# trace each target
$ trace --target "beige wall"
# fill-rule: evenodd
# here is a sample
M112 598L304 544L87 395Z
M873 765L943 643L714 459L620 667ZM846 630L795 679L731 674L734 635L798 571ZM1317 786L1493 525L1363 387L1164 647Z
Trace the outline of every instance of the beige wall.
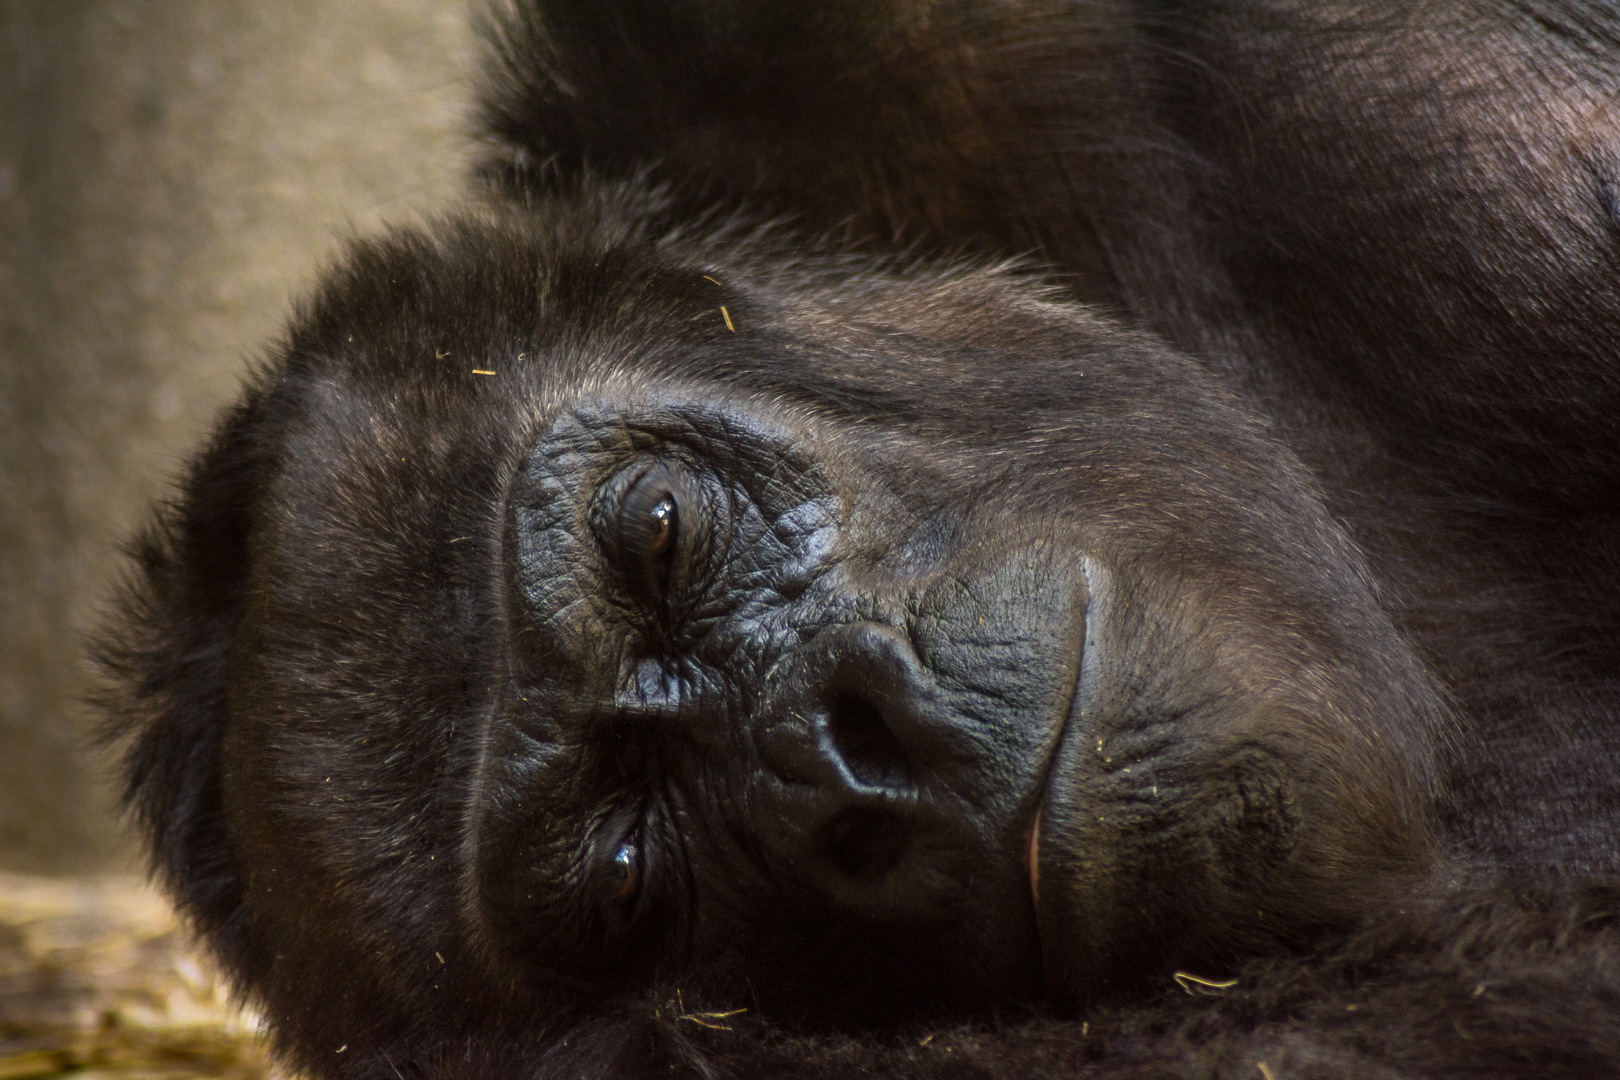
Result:
M468 146L462 138L472 51L465 0L0 0L0 870L79 871L130 865L100 769L80 749L89 720L77 700L86 682L81 642L118 571L116 547L175 473L287 309L344 235L445 205L463 185Z

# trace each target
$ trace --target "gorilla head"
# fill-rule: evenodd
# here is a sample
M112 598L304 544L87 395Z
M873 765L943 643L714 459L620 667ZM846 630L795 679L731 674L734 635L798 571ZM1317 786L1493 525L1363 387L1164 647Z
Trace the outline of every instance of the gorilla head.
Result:
M1612 886L1573 881L1620 868L1620 552L1615 180L1620 19L1570 0L1431 6L934 0L789 6L747 0L516 1L502 6L484 107L491 206L358 246L318 290L138 549L141 567L110 651L128 791L167 883L300 1066L321 1077L466 1080L591 1076L1492 1075L1512 1061L1585 1079L1620 1062L1620 903ZM1208 989L1240 980L1219 1004L1162 996L1173 976ZM1022 250L1046 260L1043 280L1001 260ZM1523 888L1499 868L1564 877Z
M1180 966L1215 965L1343 923L1435 867L1430 820L1438 696L1378 608L1360 562L1291 456L1198 365L995 268L860 265L733 222L700 231L663 226L658 195L631 186L363 244L327 283L194 470L182 502L146 542L130 670L131 797L153 831L168 882L304 1056L501 1031L513 1039L651 993L818 1026L1114 996Z

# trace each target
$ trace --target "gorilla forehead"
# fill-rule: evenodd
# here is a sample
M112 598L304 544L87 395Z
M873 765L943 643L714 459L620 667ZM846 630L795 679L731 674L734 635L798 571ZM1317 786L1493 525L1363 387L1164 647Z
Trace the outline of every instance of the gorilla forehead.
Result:
M704 232L659 229L656 197L633 189L528 215L452 221L429 233L404 233L356 247L292 330L278 395L294 415L313 402L333 420L330 445L310 446L316 459L345 454L357 431L373 431L413 464L484 437L506 447L527 443L550 418L601 392L625 401L732 400L771 412L797 442L853 444L866 469L885 466L940 482L1016 489L1050 513L1083 498L1088 520L1111 515L1133 530L1176 527L1189 510L1240 527L1257 513L1272 515L1257 532L1314 530L1322 536L1288 537L1312 549L1334 541L1301 469L1206 371L1160 343L1069 305L1048 302L1044 288L1001 271L936 264L859 265L786 235L725 224ZM488 445L479 453L493 463L511 458ZM1054 488L1053 474L1075 481Z

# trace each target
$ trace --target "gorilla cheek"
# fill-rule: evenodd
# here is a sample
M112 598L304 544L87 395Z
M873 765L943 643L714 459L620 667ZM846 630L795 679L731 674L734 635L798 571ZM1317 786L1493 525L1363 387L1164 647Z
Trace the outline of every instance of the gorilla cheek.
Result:
M1331 711L1292 690L1358 674L1371 682L1380 669L1338 670L1332 652L1288 655L1262 627L1217 618L1210 600L1178 591L1150 573L1126 574L1091 565L1086 645L1072 717L1054 762L1030 844L1046 981L1051 998L1072 1007L1136 992L1179 967L1219 974L1237 955L1267 951L1357 919L1371 895L1403 893L1434 865L1425 818L1408 797L1422 770L1420 762L1362 758L1354 752L1399 719L1371 711ZM1368 820L1386 823L1387 837L1360 824ZM1311 874L1317 864L1336 867L1334 875Z

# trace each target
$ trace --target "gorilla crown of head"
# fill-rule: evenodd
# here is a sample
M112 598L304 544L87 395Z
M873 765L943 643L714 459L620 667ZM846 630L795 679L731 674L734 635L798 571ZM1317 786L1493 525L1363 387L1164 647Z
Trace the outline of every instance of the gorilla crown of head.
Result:
M1363 508L1366 473L1336 466L1383 430L1331 390L1295 390L1310 349L1283 350L1266 320L1201 314L1208 356L1149 306L1127 323L1095 313L1018 268L876 251L767 224L745 202L823 213L785 167L798 140L838 140L783 119L767 155L749 116L664 104L756 173L743 197L669 148L679 130L624 129L619 96L673 75L640 52L631 89L582 96L617 50L714 12L662 3L620 23L561 2L510 11L496 27L504 58L488 94L489 126L509 139L487 169L498 197L436 226L358 243L295 321L274 363L257 374L139 550L142 571L111 649L131 803L151 837L158 870L242 986L266 1005L281 1045L319 1075L366 1075L400 1059L419 1075L544 1075L580 1060L637 1072L687 1051L608 1052L612 1018L660 1011L721 1030L740 1009L789 1031L866 1030L1040 1008L1075 1010L1144 995L1182 969L1223 972L1246 957L1302 948L1451 883L1464 825L1452 790L1469 686L1427 666L1434 645L1402 596L1461 570L1429 555L1430 534ZM916 220L948 248L1014 249L1022 234L984 214L958 229L915 176ZM915 76L1000 17L942 6L940 27L907 30ZM1469 473L1413 459L1393 469L1467 487ZM835 8L879 52L900 31ZM1102 271L1059 243L1082 296ZM1221 334L1254 344L1247 371L1225 365ZM800 57L776 37L753 82ZM1128 297L1128 251L1104 266ZM1008 82L991 93L1011 109L1026 88ZM697 54L737 64L724 40ZM1027 33L1054 15L1029 5ZM1301 418L1323 415L1327 447ZM1275 280L1255 300L1288 302ZM920 125L938 102L911 103Z

